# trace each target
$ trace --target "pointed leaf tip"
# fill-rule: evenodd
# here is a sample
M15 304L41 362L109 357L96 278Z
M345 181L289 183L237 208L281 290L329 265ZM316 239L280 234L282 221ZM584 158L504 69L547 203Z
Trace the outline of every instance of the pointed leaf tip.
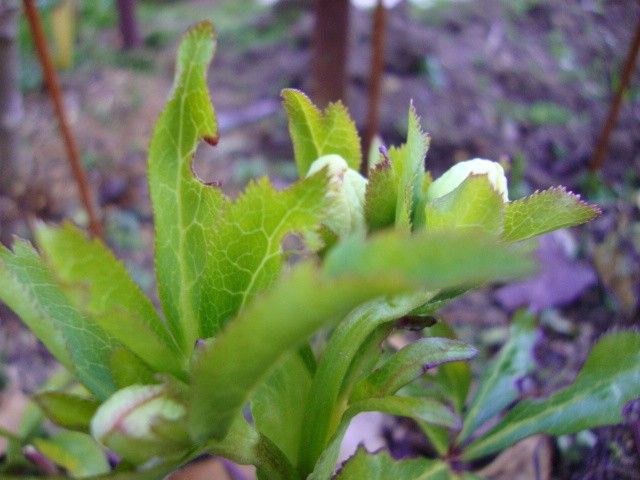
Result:
M505 213L503 239L511 242L523 240L537 236L559 229L578 225L590 221L601 214L600 208L581 199L579 195L569 191L565 187L559 186L542 191L537 191L528 197L508 203L505 207Z
M355 124L346 108L341 102L331 103L322 111L301 91L293 89L284 89L281 93L284 108L288 118L289 130L294 149L294 155L300 178L304 177L307 173L311 164L322 155L337 154L344 158L351 169L358 170L362 159L360 140Z
M184 353L188 353L199 334L201 318L210 316L210 308L204 297L204 272L213 228L212 221L221 210L226 199L220 190L204 184L194 176L191 168L193 155L200 140L215 144L218 136L217 119L210 99L206 80L207 70L215 50L215 33L211 22L203 22L191 28L183 37L178 50L177 70L171 95L155 127L149 150L149 184L155 223L155 262L159 296L171 331Z

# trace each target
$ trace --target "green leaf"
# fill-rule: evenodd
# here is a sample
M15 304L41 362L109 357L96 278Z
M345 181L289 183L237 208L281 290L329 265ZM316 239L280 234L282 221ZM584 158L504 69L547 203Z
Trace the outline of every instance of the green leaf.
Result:
M429 136L423 133L420 124L420 120L415 111L414 104L410 104L408 116L407 141L401 147L389 149L388 155L397 180L397 195L395 220L396 226L405 229L410 229L416 205L421 202L424 177L424 165L425 157L429 147Z
M596 206L588 204L581 200L579 196L567 191L562 187L555 187L541 192L537 192L530 196L507 204L505 211L503 239L511 242L523 240L555 230L581 224L591 220L600 214L600 210Z
M443 307L457 297L462 295L468 291L468 288L456 288L444 290L441 291L426 304L414 312L414 315L423 316L432 316L438 312ZM450 336L453 332L447 333L446 338L455 338Z
M256 466L257 474L259 479L278 480L293 480L299 478L294 468L283 453L266 437L259 432L245 420L243 412L239 412L233 421L226 436L221 440L210 441L200 452L221 456L239 464Z
M89 240L80 230L68 223L58 228L39 223L35 230L37 241L52 269L55 273L64 292L78 310L85 313L105 331L127 347L159 372L169 372L186 380L183 366L187 359L181 360L181 353L179 347L158 315L150 301L128 274L125 268L99 240Z
M53 391L45 391L37 394L33 397L34 400L50 420L62 427L73 430L88 431L91 420L99 405L99 402L89 398L70 393Z
M472 376L470 365L465 361L455 361L440 365L435 375L428 377L430 382L435 388L432 394L437 398L449 402L458 414L462 414L471 384ZM441 427L424 422L418 421L418 425L440 456L445 456L450 449L452 436L450 431ZM424 330L425 335L453 339L457 338L454 330L442 321ZM432 311L452 297L463 292L459 291L446 291L433 298L422 310L427 309L426 313Z
M296 268L291 274L281 279L270 289L247 306L196 359L192 371L192 386L189 425L193 437L198 441L211 437L223 438L234 416L248 400L256 388L275 367L282 362L288 353L298 348L319 328L339 321L352 309L363 302L381 295L397 293L409 287L406 283L387 278L365 279L354 277L327 279L321 275L309 264Z
M453 405L457 412L462 412L469 390L471 383L471 370L468 362L459 361L444 364L439 367L436 374L431 380L442 389L444 395ZM453 339L457 338L453 329L445 323L439 322L427 329L428 335Z
M426 370L448 362L468 360L474 357L477 353L476 349L460 341L441 338L424 338L408 345L396 353L366 378L360 381L354 390L351 400L355 401L359 399L392 395L401 388L422 375Z
M412 226L414 231L424 229L426 221L426 207L428 200L428 190L432 182L432 178L430 172L425 172L422 181L421 193L414 207Z
M365 217L366 223L370 231L376 231L385 228L394 224L396 215L397 191L397 181L394 170L389 161L384 160L369 171L369 180L365 195Z
M137 356L133 352L123 347L113 349L109 360L109 364L112 375L119 389L136 384L151 384L156 382L154 371Z
M205 270L212 246L210 241L214 231L214 221L226 199L219 189L204 184L194 177L191 168L192 158L200 138L214 145L217 141L217 120L207 91L206 72L214 51L214 34L212 24L205 22L194 26L184 37L179 48L176 75L172 94L155 127L149 151L149 184L155 223L155 264L159 294L169 327L184 353L190 353L199 334L201 318L208 318Z
M226 322L245 307L258 292L271 284L280 272L282 264L282 241L287 234L294 232L304 233L317 229L325 206L326 173L321 172L298 182L282 192L276 191L266 178L251 183L240 197L223 211L217 221L208 260L211 266L206 273L208 289L205 294L207 314L202 316L200 337L207 338L215 335Z
M324 200L326 177L320 173L282 192L276 192L266 179L252 183L236 202L231 202L216 188L202 184L191 172L192 157L200 138L214 144L217 140L217 123L207 90L206 71L214 51L213 30L210 24L202 23L192 29L182 41L179 52L178 70L172 95L157 124L151 144L149 160L149 179L156 226L156 266L160 297L171 331L185 353L190 353L196 340L213 336L261 289L269 285L278 274L281 266L281 242L285 235L294 231L303 233L316 228L325 205ZM344 129L344 111L337 105L327 110L327 117L331 122L333 135ZM344 145L343 131L338 145Z
M368 278L402 279L411 278L430 289L435 290L467 282L471 284L501 276L495 269L503 269L507 276L527 269L527 262L520 253L506 251L504 245L487 246L477 234L472 238L458 232L436 235L421 233L409 236L397 231L379 234L368 241L352 238L336 246L325 259L325 270L329 275L356 274ZM303 472L310 471L336 427L342 414L339 397L343 381L359 348L374 330L386 322L393 321L426 303L436 292L431 292L421 297L409 296L389 302L385 300L364 306L336 329L333 338L337 338L335 347L330 343L319 364L307 407L307 421L304 426L303 435L308 441L300 451L300 464ZM357 330L352 334L342 333L343 328Z
M301 355L297 351L288 357L268 378L257 390L251 401L251 411L257 430L268 438L283 452L294 466L297 460L298 447L303 442L301 437L302 426L305 421L305 412L304 408L311 383L312 375Z
M470 175L464 182L451 192L428 203L425 210L426 222L426 228L430 231L435 231L459 228L468 228L485 231L489 233L500 234L502 229L504 204L502 197L493 189L486 175Z
M440 457L445 457L450 448L451 431L445 428L427 423L428 422L416 421L420 429L425 435L432 446Z
M391 479L402 480L447 480L455 478L446 463L441 461L423 458L415 459L394 460L387 452L381 452L374 454L369 454L363 449L359 449L353 457L348 460L334 480L387 480Z
M573 384L545 399L524 400L515 407L490 431L470 444L463 453L463 459L467 461L474 460L498 451L526 437L539 433L554 435L568 434L600 426L622 423L621 411L625 403L640 396L640 333L629 331L609 334L597 342Z
M442 366L438 371L434 380L443 387L446 392L446 396L452 401L456 411L462 411L465 400L468 394L471 381L471 370L467 362L453 362Z
M350 401L355 387L358 382L370 374L380 361L382 355L384 355L383 348L383 341L394 331L395 321L385 321L378 319L366 326L367 332L373 324L379 323L379 326L375 327L371 334L362 342L350 363L346 374L343 376L338 399L338 405L346 405L346 399ZM347 335L352 337L352 332L348 332Z
M479 382L478 389L464 418L464 426L458 441L463 442L479 427L518 398L519 392L517 385L518 380L532 372L535 367L535 361L532 354L532 350L536 339L536 324L534 315L522 310L514 317L510 332L510 338L503 347L495 360L485 369L482 377Z
M290 135L293 142L295 159L300 178L306 176L310 166L315 160L324 155L331 154L338 154L346 161L350 168L359 171L362 155L359 136L356 127L347 110L340 102L332 103L322 112L318 109L304 93L294 89L284 89L282 93L283 102L288 118Z
M63 365L69 369L73 368L72 361L66 347L64 335L57 323L57 314L51 306L41 304L41 298L35 297L36 293L29 284L29 273L20 264L26 265L29 260L33 263L35 252L29 253L30 246L23 241L17 240L14 245L16 255L0 244L0 300L16 313L32 332L46 347L51 354ZM63 303L61 308L70 308L60 292L51 284L49 290L56 290L53 295ZM22 259L18 258L18 252L23 252ZM18 268L18 274L13 272ZM42 291L41 287L38 292Z
M94 439L88 435L81 432L63 431L48 439L39 438L34 440L34 444L37 449L56 464L62 466L70 473L73 478L85 478L106 473L110 471L110 467L103 451Z
M532 270L533 265L525 253L525 249L513 249L500 243L494 238L474 233L460 231L431 233L423 232L403 236L392 231L375 234L368 242L358 238L350 238L335 247L325 258L325 270L333 276L346 273L367 276L405 276L420 281L425 287L433 290L470 285L476 285L485 281L507 279L526 274Z
M364 400L353 404L345 412L335 433L324 450L307 480L325 480L330 478L335 468L342 440L352 419L357 415L364 412L375 411L391 415L413 418L419 421L448 428L460 428L460 418L456 415L445 405L435 400L427 398L419 398L393 396L381 398Z
M346 417L353 418L358 413L375 411L391 415L418 419L431 424L453 429L459 429L461 426L461 420L449 407L433 399L428 398L397 396L390 396L381 398L370 398L353 403L349 408L345 414Z
M176 394L168 386L155 384L156 385L133 385L120 390L110 397L106 402L102 403L91 421L91 433L94 438L124 459L133 464L143 464L155 457L166 458L173 458L177 455L181 456L191 448L185 424L186 409Z
M303 437L307 440L299 446L300 469L304 472L311 471L341 422L348 398L351 392L343 392L345 380L362 350L376 331L410 312L427 301L434 293L425 292L405 295L393 298L380 298L361 306L350 313L335 329L318 363L306 408L306 421L303 425Z
M0 298L22 318L29 327L34 326L33 331L66 367L74 371L80 380L98 399L104 400L117 389L108 367L110 353L119 345L115 340L72 306L59 287L57 281L32 247L24 241L16 241L13 254L4 247L0 247L0 267L2 283L10 288L0 290Z

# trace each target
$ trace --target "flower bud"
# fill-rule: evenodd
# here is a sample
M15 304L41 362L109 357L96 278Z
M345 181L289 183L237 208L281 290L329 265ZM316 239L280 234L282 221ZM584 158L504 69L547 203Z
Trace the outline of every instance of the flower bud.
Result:
M186 431L181 425L186 413L185 407L174 398L168 395L166 387L162 385L133 385L118 391L100 406L91 422L91 433L93 437L125 459L134 463L140 464L156 456L160 456L166 453L174 453L188 442Z
M337 235L341 237L357 231L364 231L365 226L364 213L364 205L367 180L356 171L350 168L345 160L337 154L331 154L320 157L311 164L307 176L311 176L326 166L329 179L327 197L330 203L326 218L323 223Z
M490 183L496 192L501 195L504 202L508 202L508 193L506 176L502 167L499 163L493 161L476 158L471 160L457 163L438 178L432 182L427 193L429 200L433 200L449 193L456 189L469 175L486 175Z

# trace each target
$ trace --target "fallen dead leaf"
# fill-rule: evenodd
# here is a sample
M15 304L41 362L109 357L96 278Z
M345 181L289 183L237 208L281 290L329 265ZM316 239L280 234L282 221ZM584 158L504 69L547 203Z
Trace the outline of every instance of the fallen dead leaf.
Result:
M536 435L518 443L512 447L504 451L488 465L477 473L482 477L491 480L550 480L552 468L552 448L551 443L548 437L543 435Z
M19 425L25 408L28 402L28 398L21 391L16 380L17 373L14 369L8 368L6 373L9 380L9 384L5 391L0 396L0 426L5 429L11 432L17 431ZM0 436L0 455L5 453L7 446L7 440Z
M236 478L230 475L227 471L222 460L218 458L208 458L203 460L192 463L184 467L170 475L166 480L236 480ZM255 475L254 468L249 466L237 466L235 467L242 476L241 478L248 480L255 480Z

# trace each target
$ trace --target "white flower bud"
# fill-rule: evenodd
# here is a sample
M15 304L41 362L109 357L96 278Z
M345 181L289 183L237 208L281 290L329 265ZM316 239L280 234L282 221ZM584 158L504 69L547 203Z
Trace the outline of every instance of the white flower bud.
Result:
M173 428L171 438L161 434L166 428L186 415L186 407L168 395L163 385L132 385L118 391L100 406L91 421L91 433L94 438L124 458L137 463L141 463L156 455L161 455L164 451L177 447L184 439L180 433Z
M431 184L427 193L429 200L433 200L443 196L453 191L470 175L486 175L490 183L496 192L502 196L504 202L509 202L508 197L507 180L503 168L499 163L493 161L476 158L471 160L457 163Z
M320 157L311 164L307 177L316 173L326 166L329 180L327 196L331 204L324 222L327 227L340 237L356 231L364 231L365 226L364 213L364 205L367 180L356 171L350 168L345 160L337 154L331 154Z

